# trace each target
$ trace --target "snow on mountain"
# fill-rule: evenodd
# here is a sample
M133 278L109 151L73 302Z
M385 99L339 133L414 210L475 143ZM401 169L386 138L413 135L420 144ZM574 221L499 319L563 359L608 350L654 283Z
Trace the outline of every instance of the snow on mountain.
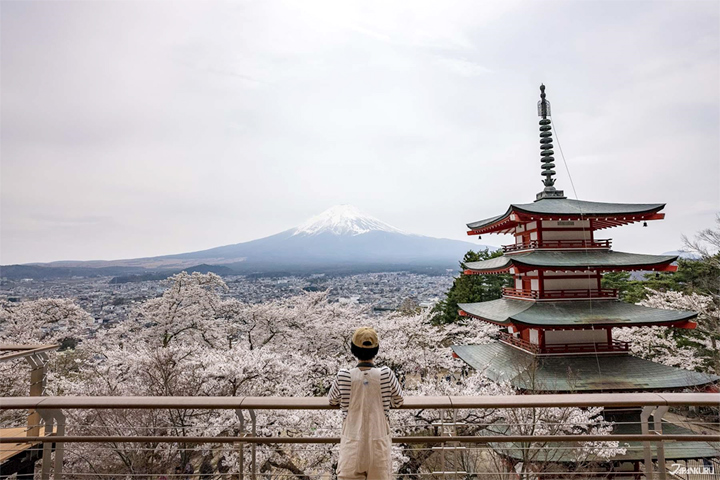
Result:
M403 234L404 232L373 217L363 213L358 209L351 205L336 205L309 219L294 230L293 236L300 235L311 236L323 233L329 233L335 235L361 235L373 231L380 231Z

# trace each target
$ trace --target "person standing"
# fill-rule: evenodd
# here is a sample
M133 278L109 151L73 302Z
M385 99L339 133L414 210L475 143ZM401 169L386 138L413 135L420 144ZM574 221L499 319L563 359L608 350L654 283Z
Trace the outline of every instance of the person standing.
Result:
M354 332L351 343L351 351L358 360L356 367L351 369L341 369L332 383L329 394L329 404L340 406L344 416L337 473L339 480L390 480L392 471L391 448L391 439L389 423L389 409L401 406L403 402L402 389L393 372L386 366L378 368L373 362L379 350L379 341L376 331L369 327L361 327Z

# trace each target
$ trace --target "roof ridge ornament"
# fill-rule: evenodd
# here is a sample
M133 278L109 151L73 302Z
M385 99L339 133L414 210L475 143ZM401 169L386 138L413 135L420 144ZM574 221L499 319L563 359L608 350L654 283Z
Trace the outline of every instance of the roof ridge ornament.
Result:
M550 102L546 100L545 88L544 84L540 84L541 99L538 103L538 116L543 118L539 121L540 129L540 147L541 153L542 171L541 175L545 177L543 183L545 187L543 191L537 194L536 201L546 198L565 198L563 190L556 190L554 186L555 180L553 177L556 173L553 169L555 167L553 153L554 155L553 146L551 120L548 118L551 114Z

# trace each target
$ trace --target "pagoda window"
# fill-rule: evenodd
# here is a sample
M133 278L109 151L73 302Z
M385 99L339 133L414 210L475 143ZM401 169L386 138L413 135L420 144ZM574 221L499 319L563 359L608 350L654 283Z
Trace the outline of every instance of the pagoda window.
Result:
M538 232L536 231L534 231L530 233L530 239L531 241L538 240Z
M530 289L536 291L540 290L539 279L531 279L530 285Z
M539 345L539 337L538 330L536 329L530 329L529 332L529 340L531 344Z
M545 344L548 345L569 344L584 343L608 343L606 329L585 329L583 330L551 330L545 331Z
M523 284L522 277L519 277L519 276L515 278L515 288L520 290L523 288Z

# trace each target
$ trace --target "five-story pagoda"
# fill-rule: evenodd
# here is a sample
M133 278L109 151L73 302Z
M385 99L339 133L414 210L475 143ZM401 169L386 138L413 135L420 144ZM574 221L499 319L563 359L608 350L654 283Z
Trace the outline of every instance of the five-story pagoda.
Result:
M495 381L507 381L520 390L557 392L578 391L666 390L701 386L717 381L717 377L662 365L629 355L629 344L613 339L613 330L624 327L654 325L679 328L695 328L696 312L649 308L620 301L616 290L601 288L602 273L617 271L674 271L676 256L617 252L611 249L611 240L595 238L598 231L632 223L663 219L664 204L602 203L568 199L561 190L555 189L554 155L549 103L545 97L545 86L541 85L541 99L538 103L542 172L544 188L533 203L513 204L501 215L468 224L469 236L495 233L515 235L515 243L503 247L504 255L489 260L468 263L464 274L513 274L514 286L504 289L502 298L480 303L459 304L460 314L505 327L498 341L483 345L454 346L454 354Z

